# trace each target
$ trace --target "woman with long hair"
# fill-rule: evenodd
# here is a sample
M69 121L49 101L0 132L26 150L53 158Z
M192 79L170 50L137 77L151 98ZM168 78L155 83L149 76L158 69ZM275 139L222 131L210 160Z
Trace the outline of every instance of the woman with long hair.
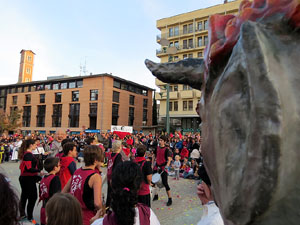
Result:
M33 211L35 203L37 199L37 188L36 183L41 180L41 174L38 168L38 161L31 152L37 148L35 140L31 139L26 139L28 140L24 140L19 150L18 156L21 161L20 167L21 173L19 179L21 189L20 212L21 218L25 218L25 207L27 202L27 219L32 222L33 219Z
M84 152L84 158L85 166L76 170L65 186L63 190L64 193L70 192L74 196L79 200L81 207L83 215L83 225L90 225L90 219L95 216L97 210L99 210L102 206L102 190L102 179L100 173L101 165L104 159L104 154L101 148L95 145L90 145L85 147Z
M4 175L0 173L0 203L1 201L0 208L0 224L11 225L16 225L19 223L18 222L19 200L16 194L12 188L8 180Z
M113 212L109 211L107 215L103 218L99 218L101 211L98 211L97 215L91 220L92 225L134 225L138 224L147 225L158 225L160 224L156 216L152 210L147 206L141 203L138 203L138 192L141 186L143 178L141 170L139 166L135 163L130 161L126 161L118 165L113 172L112 177L112 192L111 194L112 200L111 204Z
M56 193L48 202L46 206L46 217L47 225L83 225L82 220L82 216L81 207L79 202L75 197L70 194L64 193Z

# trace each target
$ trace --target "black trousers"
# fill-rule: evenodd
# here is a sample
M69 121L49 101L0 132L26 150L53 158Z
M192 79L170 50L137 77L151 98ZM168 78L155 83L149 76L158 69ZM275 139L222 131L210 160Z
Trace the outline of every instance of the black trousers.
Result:
M19 179L20 184L21 188L20 210L20 215L23 216L25 215L25 210L26 204L27 202L27 219L29 220L33 219L33 212L34 208L37 198L37 186L36 188L37 177L33 176L20 176Z
M168 184L168 173L164 171L161 173L161 177L162 183L164 186L167 192L168 191L170 190L170 188ZM154 175L154 173L161 172L161 170L157 171L158 170L154 170L153 173Z

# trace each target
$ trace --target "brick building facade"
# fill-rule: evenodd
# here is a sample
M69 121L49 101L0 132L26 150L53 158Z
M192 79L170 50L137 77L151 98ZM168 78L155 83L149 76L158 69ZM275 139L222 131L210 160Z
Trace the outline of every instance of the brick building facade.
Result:
M23 133L28 133L37 131L41 133L50 133L54 132L58 129L68 130L72 133L77 133L87 129L98 129L105 131L110 129L111 125L132 126L134 130L140 131L143 126L152 126L152 95L153 89L109 74L100 74L98 75L82 76L31 82L0 86L0 107L9 113L16 108L23 110L21 119L22 123L21 129Z

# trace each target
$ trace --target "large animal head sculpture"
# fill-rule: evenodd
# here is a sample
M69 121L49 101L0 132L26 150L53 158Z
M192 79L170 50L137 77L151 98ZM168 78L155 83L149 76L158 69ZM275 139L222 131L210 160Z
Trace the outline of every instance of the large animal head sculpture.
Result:
M238 16L224 16L216 15L210 17L209 43L206 49L204 60L198 59L187 59L176 63L156 64L146 59L146 65L157 78L165 82L187 84L202 91L202 97L199 104L199 113L203 123L202 127L203 139L202 148L206 167L212 183L216 200L226 225L300 224L300 211L299 207L300 197L300 91L300 0L256 0L242 2Z

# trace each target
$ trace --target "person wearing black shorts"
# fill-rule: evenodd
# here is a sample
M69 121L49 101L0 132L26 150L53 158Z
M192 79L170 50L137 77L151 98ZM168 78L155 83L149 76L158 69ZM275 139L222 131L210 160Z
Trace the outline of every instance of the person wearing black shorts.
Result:
M162 184L163 184L166 190L168 197L168 201L166 205L168 206L172 205L172 200L171 195L170 188L168 184L168 172L166 168L169 167L172 160L172 153L168 147L166 145L167 137L162 135L159 139L159 145L154 152L155 159L154 160L156 161L154 166L153 173L160 173L161 175ZM153 201L158 200L158 194L155 194L153 200Z

